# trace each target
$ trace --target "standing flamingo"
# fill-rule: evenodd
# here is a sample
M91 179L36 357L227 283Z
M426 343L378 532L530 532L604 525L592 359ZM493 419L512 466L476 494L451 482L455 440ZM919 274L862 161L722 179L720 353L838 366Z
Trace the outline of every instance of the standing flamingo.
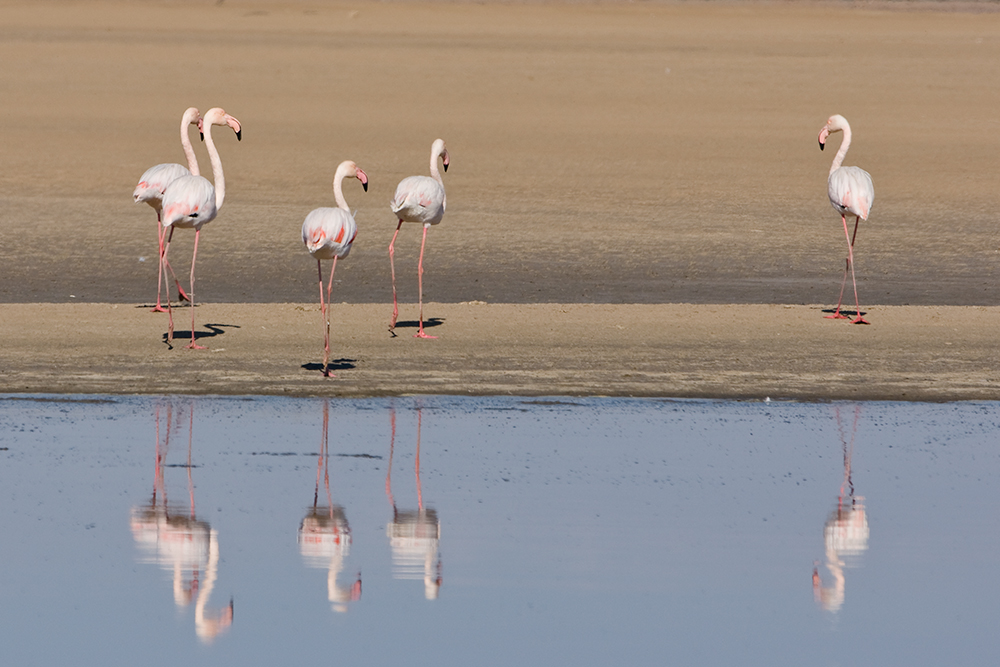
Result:
M447 171L449 164L449 154L442 139L436 139L431 146L430 167L431 177L423 176L411 176L404 179L397 186L391 207L399 222L389 247L390 264L392 273L394 306L389 328L390 332L394 330L398 314L394 264L394 243L403 222L414 222L423 223L423 232L418 269L419 303L419 330L413 337L428 338L436 338L425 333L423 325L422 296L423 258L428 226L441 223L446 207L446 196L442 178L437 166L438 157L441 157L444 170Z
M166 262L174 227L195 228L195 237L190 276L190 304L192 311L191 342L186 349L207 349L195 343L194 310L194 281L195 263L201 227L215 218L225 199L225 181L221 160L212 138L211 129L213 125L227 125L235 131L237 139L241 141L241 125L237 119L229 115L221 108L213 108L206 113L203 120L203 135L212 165L215 186L202 176L189 175L180 177L167 186L162 199L163 217L162 226L171 228L164 248L163 261ZM168 341L173 341L173 322L168 293L168 310L170 314Z
M840 297L835 313L825 317L833 319L849 319L840 313L844 287L846 283L847 268L850 268L856 301L856 318L851 323L858 324L869 324L862 316L858 299L853 258L853 247L860 219L867 219L874 201L874 189L870 174L860 168L851 166L845 167L841 166L850 145L852 136L849 122L842 115L832 115L820 132L818 138L820 149L824 149L826 139L831 133L843 131L844 135L841 146L834 158L828 178L828 195L832 205L841 215L849 252L842 282ZM856 221L853 236L849 233L846 218L846 214L854 214Z
M328 369L329 355L330 323L327 311L337 260L348 255L357 233L356 223L343 195L342 184L344 178L353 177L361 181L364 191L368 190L368 177L353 161L344 161L337 168L333 182L333 187L337 208L326 207L314 209L306 217L302 227L302 240L310 254L317 260L321 311L325 325L324 359L322 371L324 377L332 376ZM333 259L326 296L326 304L324 300L321 259Z
M161 293L163 278L163 270L164 228L161 224L162 197L167 185L181 176L201 174L189 137L188 130L189 125L197 125L201 131L202 118L197 108L190 107L183 114L180 127L181 142L188 164L187 168L179 164L171 163L160 164L150 168L143 173L133 193L134 203L147 202L157 212L158 248L158 285L157 303L152 312L166 312L161 303ZM188 298L168 263L167 268L172 276L182 300Z

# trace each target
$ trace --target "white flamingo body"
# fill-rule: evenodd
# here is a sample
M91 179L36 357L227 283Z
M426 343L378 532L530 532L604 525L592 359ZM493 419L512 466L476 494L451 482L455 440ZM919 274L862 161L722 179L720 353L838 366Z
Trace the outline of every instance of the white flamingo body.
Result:
M189 138L189 126L193 124L202 129L202 118L197 108L189 107L182 116L180 127L181 144L188 163L187 167L173 163L160 164L146 170L142 175L133 193L134 203L145 202L157 212L158 256L159 256L157 305L153 308L153 312L162 312L161 295L164 262L162 258L164 247L164 230L161 224L162 197L168 185L180 177L200 173L198 163ZM166 268L170 271L182 299L187 298L172 270L167 263Z
M188 174L172 181L164 194L163 215L163 227L174 227L200 230L203 225L215 219L221 202L217 201L216 189L211 182L201 176Z
M830 173L828 180L828 193L832 206L843 215L851 214L867 221L874 199L874 191L873 184L870 174L859 167L848 166L838 168Z
M391 205L391 209L398 219L404 222L414 222L435 225L441 222L446 208L446 198L443 184L439 174L437 180L427 176L411 176L404 179L398 185Z
M214 142L211 129L213 125L230 126L236 134L237 139L241 141L241 127L240 122L220 108L213 108L206 113L203 120L203 135L213 168L214 185L199 175L183 176L167 186L162 201L162 225L171 230L163 252L163 261L166 262L174 227L195 229L195 237L190 276L190 296L192 311L191 343L188 349L205 349L195 343L194 316L194 270L201 228L216 217L225 199L225 179L220 156ZM168 342L173 340L172 311L168 332Z
M416 222L424 224L418 268L419 310L419 328L415 337L426 338L436 338L426 334L423 327L422 298L423 257L428 227L441 222L446 208L446 195L442 177L438 167L438 158L442 161L443 170L447 171L450 159L443 139L436 139L432 144L430 158L430 168L431 176L411 176L403 179L397 186L394 197L390 205L391 209L398 219L397 229L389 246L389 252L392 277L394 306L389 328L390 332L394 330L398 315L398 307L394 266L394 244L403 222Z
M167 186L175 180L183 176L191 175L191 171L187 167L174 163L163 163L150 168L143 173L133 193L135 203L145 202L158 212L162 210L161 201Z
M855 293L857 313L853 323L860 324L869 324L862 317L858 298L853 258L853 247L860 219L867 219L874 201L874 187L869 173L857 167L842 165L852 139L851 129L847 120L841 115L835 115L830 117L820 132L818 138L821 151L824 147L827 137L833 132L843 132L843 141L831 165L828 180L828 194L831 204L841 215L849 252L842 282L841 296L835 313L827 317L834 319L847 319L840 311L847 273L850 268ZM856 220L853 236L848 230L846 218L849 214L855 216Z
M302 240L308 251L317 261L321 310L325 328L324 360L322 371L324 377L331 377L328 366L329 354L330 325L327 310L337 260L347 257L357 234L357 225L343 194L343 179L348 178L358 178L366 192L368 188L368 177L353 161L343 161L337 168L333 182L334 195L338 207L324 207L315 209L307 215L302 227ZM324 302L322 270L321 261L325 259L334 259Z
M324 207L315 209L308 214L303 224L302 231L302 239L311 255L318 260L343 259L348 255L357 233L357 225L351 213L340 208Z

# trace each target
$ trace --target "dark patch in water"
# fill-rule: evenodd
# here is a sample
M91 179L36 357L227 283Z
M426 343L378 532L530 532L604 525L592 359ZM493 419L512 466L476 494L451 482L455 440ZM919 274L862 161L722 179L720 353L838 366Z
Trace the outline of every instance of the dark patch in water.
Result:
M574 402L555 400L533 400L529 401L522 401L522 405L556 406L562 406L585 407L585 405L580 403Z
M31 397L13 396L0 398L0 401L24 401L29 402L52 403L92 404L114 404L119 401L112 399L78 398L48 397Z

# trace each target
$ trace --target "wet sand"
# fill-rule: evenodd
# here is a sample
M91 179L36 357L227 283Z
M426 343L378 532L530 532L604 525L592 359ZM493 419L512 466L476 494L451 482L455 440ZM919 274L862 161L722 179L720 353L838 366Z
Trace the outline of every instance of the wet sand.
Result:
M993 4L594 4L487 4L227 2L0 2L0 109L11 122L0 124L0 282L2 391L180 391L372 394L420 391L826 397L995 398L991 385L1000 245L996 222L1000 116L1000 15ZM153 163L183 160L176 133L180 115L188 105L224 107L243 122L244 140L216 133L228 181L225 207L203 233L198 258L199 323L232 323L204 355L168 350L159 342L166 322L136 309L155 294L155 215L129 198L138 176ZM447 216L429 235L425 287L430 316L445 318L440 342L389 339L381 327L390 293L386 248L396 224L386 204L401 177L426 172L430 142L443 136L452 155ZM372 179L368 194L347 183L347 200L358 212L359 236L350 257L339 265L335 300L351 303L343 317L359 343L339 354L357 361L334 382L317 382L299 366L317 360L318 313L296 310L315 299L315 264L302 249L298 228L309 209L334 204L329 181L342 159L355 159ZM858 236L857 264L862 306L872 313L870 328L842 326L819 318L816 304L835 304L846 250L839 218L826 200L825 181L834 150L818 151L815 135L832 112L847 115L856 133L847 161L871 171L877 192L873 213ZM417 227L402 231L396 260L403 302L416 301ZM187 273L193 234L178 232L171 253L176 270ZM247 337L258 326L279 327L283 334Z
M994 330L1000 307L878 307L866 312L874 324L868 327L825 319L820 306L759 305L427 304L428 329L438 340L414 339L416 307L404 307L395 338L385 328L392 306L333 304L331 357L337 378L323 379L318 370L323 351L321 317L315 304L207 304L196 309L198 341L209 350L185 350L190 310L177 309L177 338L172 349L164 341L166 317L135 306L110 304L0 305L0 392L57 392L245 394L360 396L426 393L469 394L655 396L817 400L828 399L940 400L1000 399L1000 379Z

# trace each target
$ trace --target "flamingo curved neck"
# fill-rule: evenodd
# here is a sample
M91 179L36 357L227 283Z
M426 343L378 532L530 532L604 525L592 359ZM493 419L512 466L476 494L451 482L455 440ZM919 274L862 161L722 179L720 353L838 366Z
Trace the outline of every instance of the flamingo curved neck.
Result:
M190 141L189 132L189 128L191 123L187 116L182 119L180 128L181 136L181 144L188 163L188 168L191 174L196 176L200 175L200 170L194 150Z
M214 185L216 201L216 209L220 209L223 204L225 196L225 180L221 160L212 137L212 123L207 121L204 124L204 140L209 154L213 172Z
M830 171L830 175L839 168L840 168L846 155L852 139L851 130L849 126L848 126L843 129L843 138L841 146L835 156Z
M438 160L440 156L440 153L436 151L432 151L430 161L430 172L432 177L443 186L443 180L438 167Z
M346 175L346 169L338 166L333 183L333 188L336 202L338 207L346 211L350 212L350 209L343 194L342 183Z

